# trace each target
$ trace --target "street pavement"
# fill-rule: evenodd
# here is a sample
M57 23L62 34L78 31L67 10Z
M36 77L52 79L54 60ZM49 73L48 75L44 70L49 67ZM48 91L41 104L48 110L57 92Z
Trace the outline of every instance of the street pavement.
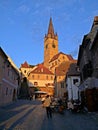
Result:
M17 101L13 103L6 106L0 107L0 130L98 130L98 113L93 112L89 113L72 113L71 111L67 110L64 111L64 115L63 115L59 113L53 113L53 117L48 119L46 115L46 111L43 107L40 101L36 100L35 101L25 100L17 100Z

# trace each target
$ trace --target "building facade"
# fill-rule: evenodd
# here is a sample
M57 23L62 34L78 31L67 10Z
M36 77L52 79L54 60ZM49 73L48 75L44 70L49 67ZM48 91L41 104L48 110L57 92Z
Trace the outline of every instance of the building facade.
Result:
M54 80L55 84L55 93L56 97L62 98L60 97L66 97L67 96L66 81L65 79L68 71L70 67L71 64L77 61L73 59L73 61L70 57L69 60L63 61L59 66L55 68L55 82Z
M82 43L82 45L80 45L80 47L78 57L78 63L77 63L80 69L81 81L81 85L79 87L80 92L81 90L81 95L83 104L86 106L89 111L94 111L98 110L98 104L97 106L98 98L98 68L97 70L98 66L98 17L97 15L94 19L91 29L91 30L88 34L84 36Z
M12 61L5 53L1 47L0 48L0 105L4 105L10 103L15 100L17 99L17 91L20 84L19 80L20 78L20 74L18 70L17 68L16 70L16 68Z
M76 102L74 101L80 100L79 88L80 82L80 73L79 69L77 65L77 63L72 63L70 66L68 71L66 75L66 83L68 95L68 101L73 101Z
M41 91L48 93L49 95L53 95L54 93L54 74L42 64L38 64L34 70L33 70L29 73L28 78L29 83L33 85L32 88L36 88Z

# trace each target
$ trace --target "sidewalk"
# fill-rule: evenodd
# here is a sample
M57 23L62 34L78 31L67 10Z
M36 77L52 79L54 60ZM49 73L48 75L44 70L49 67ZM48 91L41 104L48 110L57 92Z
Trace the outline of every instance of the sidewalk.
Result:
M88 113L92 118L98 122L98 112L88 112Z

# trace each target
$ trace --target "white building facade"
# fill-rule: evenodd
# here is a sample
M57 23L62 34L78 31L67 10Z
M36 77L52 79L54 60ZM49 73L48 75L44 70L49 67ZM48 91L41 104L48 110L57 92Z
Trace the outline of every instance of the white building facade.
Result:
M71 101L79 100L80 98L79 92L80 78L80 74L79 70L77 66L77 63L73 63L71 64L66 77L66 83L68 96L68 100Z
M69 102L71 100L78 100L80 96L79 95L79 90L78 86L80 83L80 77L76 76L71 76L67 78L67 86L68 98ZM75 82L76 82L76 83L75 84Z

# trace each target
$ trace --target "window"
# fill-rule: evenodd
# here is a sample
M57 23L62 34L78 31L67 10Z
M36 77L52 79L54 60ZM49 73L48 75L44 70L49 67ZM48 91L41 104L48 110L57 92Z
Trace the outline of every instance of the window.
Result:
M32 79L34 79L34 75L32 75Z
M58 59L58 62L60 62L60 59Z
M48 79L48 76L46 76L46 79Z
M65 83L61 82L61 88L64 88L64 84Z
M55 44L52 44L52 47L55 48L56 47Z
M48 87L49 86L52 84L48 83Z
M64 59L65 59L64 55L63 58Z
M78 79L73 79L73 84L77 83L78 81Z
M24 73L26 73L26 70L24 70Z
M48 47L48 43L46 46L46 50Z
M52 66L54 66L54 63L52 63Z
M8 95L8 88L6 88L6 95Z
M53 79L52 75L51 77L51 81Z
M55 65L57 65L57 61L55 61Z
M35 87L37 84L38 86L38 82L34 82Z
M39 74L38 76L38 80L40 78Z

